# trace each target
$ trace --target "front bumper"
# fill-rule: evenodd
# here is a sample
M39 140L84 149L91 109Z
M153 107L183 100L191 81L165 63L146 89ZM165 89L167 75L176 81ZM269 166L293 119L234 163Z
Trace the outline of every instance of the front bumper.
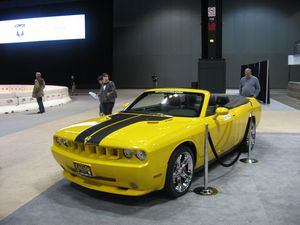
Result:
M65 178L81 186L91 189L104 192L123 195L134 196L139 196L144 195L153 191L162 189L164 185L164 181L165 177L160 169L150 163L150 159L146 162L132 163L132 161L127 159L116 160L98 159L87 158L64 150L54 145L51 148L55 160L61 165L64 170L63 174ZM85 164L90 166L93 176L89 177L79 174L75 171L74 162Z

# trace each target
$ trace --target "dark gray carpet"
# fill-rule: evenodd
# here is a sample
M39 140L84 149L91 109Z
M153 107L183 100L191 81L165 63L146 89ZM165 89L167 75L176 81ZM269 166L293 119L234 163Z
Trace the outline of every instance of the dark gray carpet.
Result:
M166 198L159 192L136 198L130 197L123 197L92 191L73 184L64 179L57 183L46 191L1 221L0 225L60 225L65 224L80 225L87 224L92 225L96 224L111 225L151 225L155 224L172 225L219 225L300 225L300 188L300 135L284 134L264 134L258 133L255 150L252 156L260 162L253 164L245 164L238 161L233 167L225 168L216 164L212 165L209 170L209 181L208 186L216 187L220 192L214 196L199 196L192 191L195 187L203 186L203 171L197 174L191 192L180 198L173 200ZM247 153L240 157L245 159Z

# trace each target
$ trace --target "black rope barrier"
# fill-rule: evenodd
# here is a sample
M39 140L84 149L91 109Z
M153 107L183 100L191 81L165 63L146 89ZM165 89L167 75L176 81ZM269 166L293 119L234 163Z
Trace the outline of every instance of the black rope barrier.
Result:
M221 160L218 155L218 153L217 153L215 148L211 137L210 132L208 132L208 140L211 147L213 153L216 159L219 163L220 164L224 167L229 167L235 164L235 163L239 158L242 152L241 148L240 147L241 143L238 148L239 150L237 155L236 156L233 161L227 164L221 161ZM252 119L252 117L250 117L248 123L246 127L246 129L243 139L244 140L248 134L248 130ZM250 142L249 144L251 144Z

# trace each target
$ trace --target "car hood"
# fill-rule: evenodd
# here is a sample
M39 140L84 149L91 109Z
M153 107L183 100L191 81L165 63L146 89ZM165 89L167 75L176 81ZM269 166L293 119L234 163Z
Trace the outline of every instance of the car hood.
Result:
M172 133L172 138L176 138L181 135L183 130L190 128L195 118L172 117L166 116L160 116L140 114L119 113L113 115L94 119L81 122L62 129L57 135L64 137L72 137L73 141L93 145L109 146L119 148L135 148L144 149L152 145L152 147L160 142L170 138Z

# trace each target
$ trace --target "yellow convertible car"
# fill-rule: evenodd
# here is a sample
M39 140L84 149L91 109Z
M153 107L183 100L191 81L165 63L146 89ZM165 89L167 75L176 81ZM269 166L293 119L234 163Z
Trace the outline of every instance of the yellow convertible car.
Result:
M122 195L139 196L158 190L164 190L166 194L174 198L184 195L190 188L194 173L198 169L203 167L204 161L204 142L205 124L208 124L209 132L214 144L215 151L221 156L236 148L251 149L255 142L256 129L261 117L261 104L254 98L247 98L235 95L222 95L212 94L205 90L178 88L161 88L146 90L121 111L115 114L89 119L61 129L54 135L52 149L53 157L63 169L64 177L77 184L95 190ZM215 157L209 147L209 160L214 161Z

